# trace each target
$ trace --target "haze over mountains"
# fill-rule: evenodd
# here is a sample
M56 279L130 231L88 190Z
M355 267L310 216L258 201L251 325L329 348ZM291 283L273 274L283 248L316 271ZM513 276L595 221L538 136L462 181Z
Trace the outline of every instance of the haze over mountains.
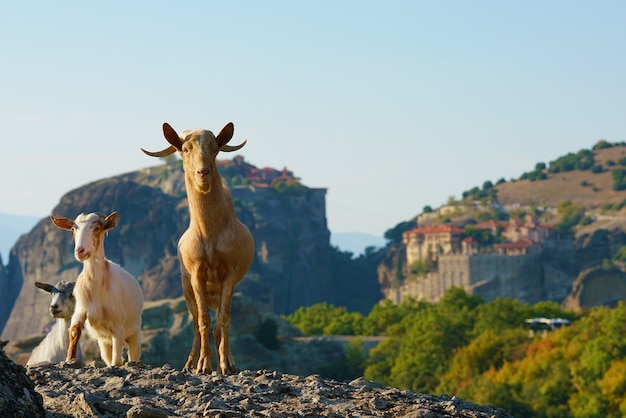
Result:
M0 253L3 263L7 263L10 250L17 240L21 235L30 231L40 219L37 217L0 213Z

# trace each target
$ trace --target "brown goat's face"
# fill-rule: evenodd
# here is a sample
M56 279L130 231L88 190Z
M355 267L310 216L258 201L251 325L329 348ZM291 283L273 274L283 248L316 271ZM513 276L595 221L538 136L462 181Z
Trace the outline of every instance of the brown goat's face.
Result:
M218 151L231 152L241 149L247 141L235 146L231 146L227 143L232 139L234 131L234 123L228 122L216 137L211 131L199 129L185 131L180 135L167 123L163 123L163 133L170 146L160 151L152 152L141 148L144 153L153 157L166 157L178 151L182 157L188 191L192 189L204 194L210 193L213 187L221 187L221 179L217 170L215 161Z
M181 136L182 140L182 148L180 152L183 162L183 167L185 171L188 187L192 187L197 191L205 194L211 192L211 189L214 184L221 184L221 180L217 183L214 178L215 176L219 181L219 175L216 165L215 160L219 150L215 135L211 131L205 130L192 130L190 131L184 131Z

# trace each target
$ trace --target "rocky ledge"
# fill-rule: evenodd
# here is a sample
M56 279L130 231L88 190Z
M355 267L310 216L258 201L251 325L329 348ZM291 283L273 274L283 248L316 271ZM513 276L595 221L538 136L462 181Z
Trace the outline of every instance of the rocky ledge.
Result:
M510 418L503 410L489 406L473 404L454 397L426 395L382 386L361 378L346 382L325 379L317 375L303 377L275 372L246 370L227 376L217 374L201 375L179 371L168 365L157 367L141 364L127 364L121 367L102 367L96 363L86 365L76 364L30 366L26 371L42 398L46 417L178 417L409 417L413 418L460 417Z

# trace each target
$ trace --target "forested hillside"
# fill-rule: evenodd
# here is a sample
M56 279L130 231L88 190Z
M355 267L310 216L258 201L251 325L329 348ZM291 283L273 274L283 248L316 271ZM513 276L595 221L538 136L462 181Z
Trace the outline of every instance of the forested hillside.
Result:
M344 378L361 373L367 378L388 385L419 392L446 394L479 403L485 403L500 407L518 418L531 417L620 417L626 415L626 341L622 338L626 330L626 304L620 303L614 308L596 308L584 314L561 310L554 302L542 302L534 305L522 304L513 299L497 299L488 303L453 287L438 304L411 301L399 305L387 304L377 306L366 316L326 304L303 308L286 318L308 334L350 334L355 336L346 351ZM570 326L531 336L524 320L535 317L562 318L572 321ZM364 350L359 335L386 335L380 344L369 352Z

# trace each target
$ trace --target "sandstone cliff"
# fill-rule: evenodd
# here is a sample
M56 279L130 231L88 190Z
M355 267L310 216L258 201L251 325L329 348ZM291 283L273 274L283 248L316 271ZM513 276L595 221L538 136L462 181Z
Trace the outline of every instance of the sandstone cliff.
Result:
M251 296L265 311L280 314L290 313L299 307L324 301L367 312L381 297L374 272L356 277L343 275L342 262L337 263L336 250L330 246L325 213L325 189L313 189L302 186L281 188L240 183L230 185L238 217L249 227L255 239L256 252L252 268L235 290ZM120 222L105 240L105 252L108 258L120 264L139 279L147 301L178 297L182 294L177 256L177 243L189 220L182 168L175 162L97 181L69 192L51 212L57 216L74 217L82 212L120 212ZM1 338L13 340L39 332L50 323L47 315L48 295L35 289L34 281L55 283L61 280L74 281L82 266L73 257L73 245L71 233L57 229L48 218L41 220L31 232L21 237L11 251L8 267L0 269L0 286L3 290L0 329L4 326ZM336 290L343 286L358 290L358 296Z

